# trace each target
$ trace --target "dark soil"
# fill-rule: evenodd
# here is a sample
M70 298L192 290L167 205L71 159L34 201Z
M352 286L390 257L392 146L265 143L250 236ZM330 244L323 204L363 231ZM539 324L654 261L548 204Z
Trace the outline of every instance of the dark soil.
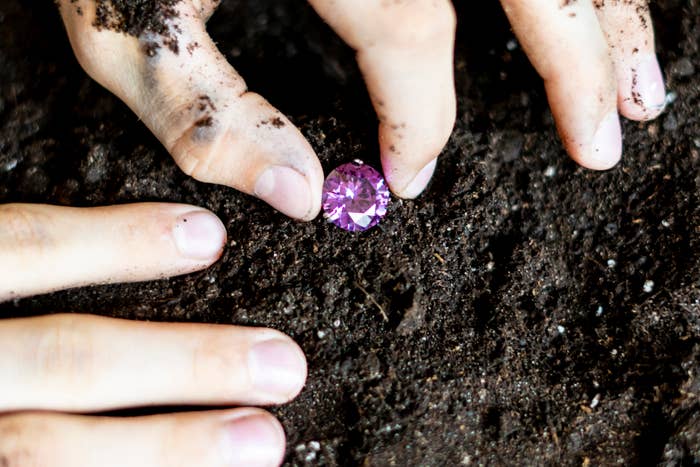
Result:
M166 46L174 53L179 53L179 46L177 38L177 32L171 23L178 17L177 4L182 0L94 0L96 5L95 19L92 25L99 29L107 29L131 35L140 38L144 42L143 48L149 56L155 55L162 44ZM78 14L82 14L81 6L75 5ZM73 4L78 0L71 0Z
M160 144L122 103L89 79L75 62L59 18L49 1L26 7L18 0L5 0L0 7L0 201L46 202L84 206L152 200L190 202L217 211L228 227L231 242L220 262L206 272L144 284L79 289L1 305L0 314L7 316L63 311L92 312L128 318L267 325L291 334L307 352L310 368L309 384L297 401L277 410L289 435L288 464L359 465L553 464L572 465L648 464L687 465L700 462L700 122L700 3L696 0L666 0L653 4L661 59L670 88L678 97L662 117L652 123L625 123L625 160L615 169L601 174L578 168L560 148L541 84L520 49L507 50L512 35L497 2L459 2L460 28L456 61L459 107L457 126L428 192L417 201L395 201L381 227L358 236L318 221L306 224L290 221L256 200L229 189L197 183L181 174ZM287 113L314 145L326 170L358 157L377 166L376 120L351 51L302 2L228 0L210 22L211 34L251 87Z

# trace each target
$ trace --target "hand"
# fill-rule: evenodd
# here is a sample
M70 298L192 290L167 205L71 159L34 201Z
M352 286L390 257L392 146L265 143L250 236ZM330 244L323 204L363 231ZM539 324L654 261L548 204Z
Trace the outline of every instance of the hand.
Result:
M201 181L226 185L260 198L290 217L306 220L314 219L320 210L323 172L313 149L285 116L257 94L248 91L245 82L227 62L206 32L205 23L220 2L216 0L155 0L151 2L113 2L106 0L59 0L59 8L78 61L92 77L123 100L162 142L184 172ZM436 159L450 135L456 117L453 75L454 12L448 0L411 1L347 0L336 1L312 0L311 4L357 52L357 57L379 116L379 133L382 162L388 183L397 196L412 198L422 192L432 175ZM153 24L144 25L141 18L154 17ZM120 4L110 11L106 5ZM137 5L132 11L125 4Z
M144 406L185 405L274 404L288 401L300 391L306 378L306 362L300 348L288 337L274 330L219 325L142 323L91 316L53 315L54 316L0 320L0 467L14 467L36 465L67 466L236 466L279 465L285 450L284 430L272 416L262 410L249 408L128 418L86 416L74 414ZM64 288L96 283L142 281L203 269L219 258L226 239L224 226L212 213L192 206L168 204L143 204L85 209L15 204L0 207L0 301Z
M647 0L501 0L515 32L533 64L544 80L551 108L565 147L573 159L585 167L600 170L611 168L620 160L622 149L621 131L618 111L631 120L646 120L654 118L660 114L665 104L665 93L662 73L655 55L654 36Z
M88 73L126 102L162 141L183 170L201 181L224 184L255 195L291 217L310 220L319 212L323 172L311 147L285 117L261 97L248 91L244 81L228 64L206 33L205 24L219 0L160 0L153 3L161 7L134 7L125 22L105 7L110 0L60 0L61 10L76 55ZM554 117L566 150L579 164L592 169L609 169L619 161L622 149L619 113L634 120L654 119L664 108L665 94L662 75L654 51L654 36L646 0L501 0L517 36L544 81ZM382 164L390 188L399 197L410 198L420 195L434 172L436 159L449 137L455 121L455 94L452 67L456 17L450 0L381 1L377 0L308 0L318 13L354 48L379 120L379 136ZM133 20L155 14L159 21L146 26Z

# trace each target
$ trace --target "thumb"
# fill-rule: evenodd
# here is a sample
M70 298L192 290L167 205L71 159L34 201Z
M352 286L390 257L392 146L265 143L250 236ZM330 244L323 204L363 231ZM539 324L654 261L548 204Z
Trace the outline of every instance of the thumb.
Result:
M184 172L203 182L222 184L259 197L280 211L294 218L310 220L320 211L323 172L313 149L289 120L259 95L248 92L245 82L227 62L206 32L204 22L212 7L209 2L203 7L200 1L184 0L171 7L167 14L155 14L153 20L162 24L141 30L133 25L124 25L109 17L118 6L97 16L98 2L81 2L81 14L70 0L62 0L61 11L73 48L84 69L96 80L123 100L143 121L164 145Z

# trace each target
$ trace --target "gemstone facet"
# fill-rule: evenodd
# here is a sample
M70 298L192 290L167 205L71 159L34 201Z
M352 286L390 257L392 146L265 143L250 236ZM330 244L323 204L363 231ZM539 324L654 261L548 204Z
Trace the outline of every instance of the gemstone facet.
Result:
M324 183L322 199L324 214L328 221L343 229L350 231L364 231L378 224L381 219L385 216L390 198L389 190L383 177L378 171L360 161L356 161L339 166L329 174Z

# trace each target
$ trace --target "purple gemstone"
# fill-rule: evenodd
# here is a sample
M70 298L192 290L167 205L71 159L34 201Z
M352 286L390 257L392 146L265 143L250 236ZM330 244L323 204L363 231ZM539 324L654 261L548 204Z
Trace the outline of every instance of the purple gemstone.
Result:
M322 203L326 218L335 225L349 231L364 231L378 224L381 219L385 216L390 198L389 190L382 175L373 168L357 160L356 161L342 165L332 171L326 179L323 188Z

